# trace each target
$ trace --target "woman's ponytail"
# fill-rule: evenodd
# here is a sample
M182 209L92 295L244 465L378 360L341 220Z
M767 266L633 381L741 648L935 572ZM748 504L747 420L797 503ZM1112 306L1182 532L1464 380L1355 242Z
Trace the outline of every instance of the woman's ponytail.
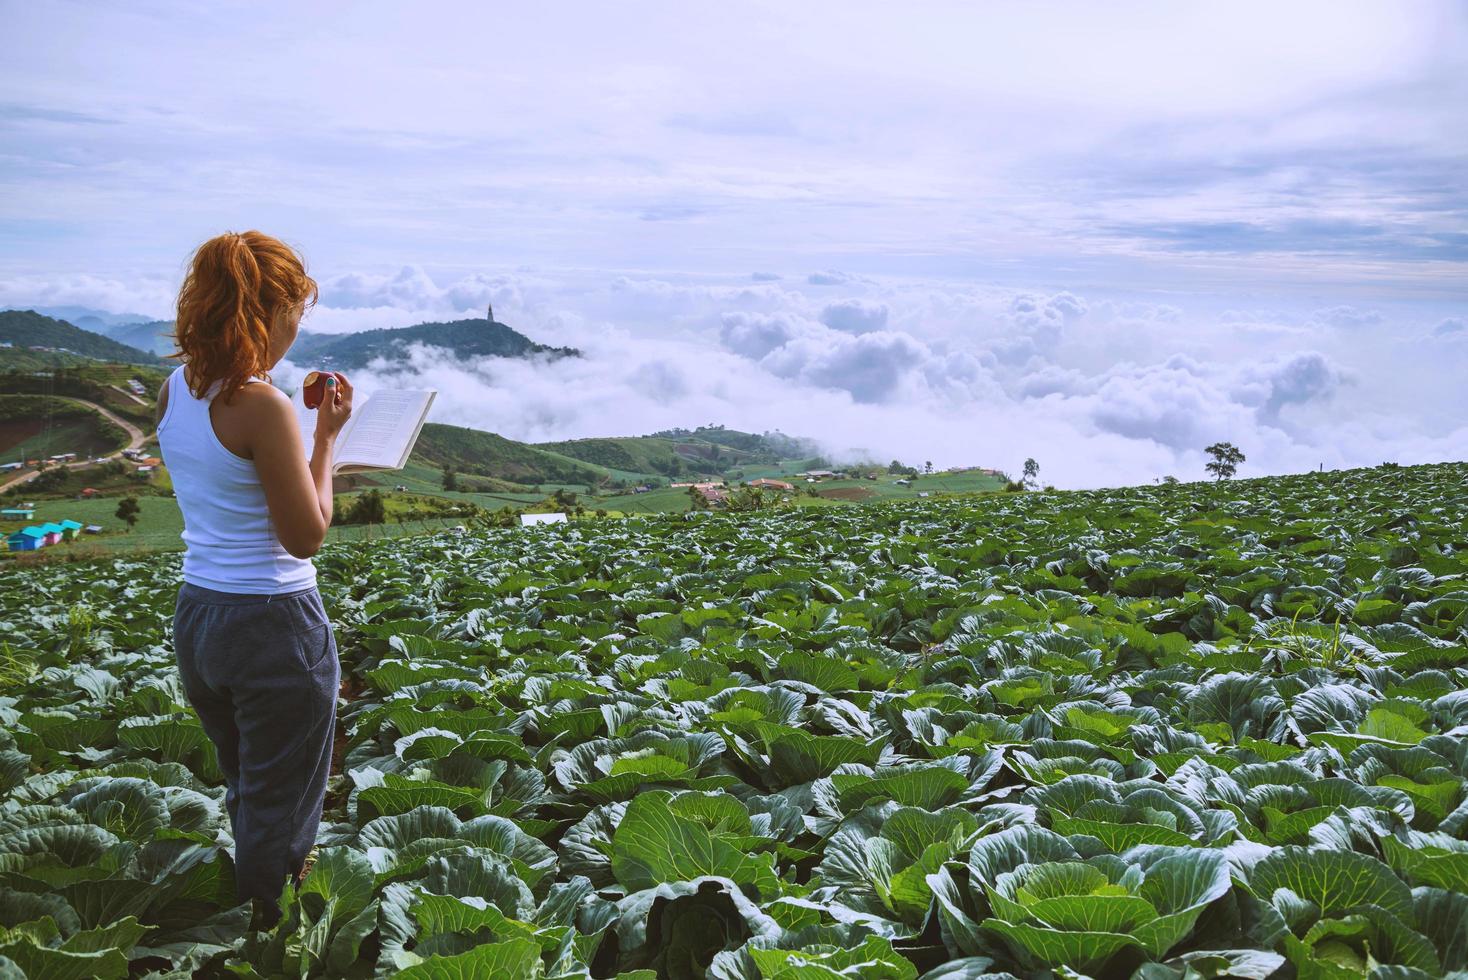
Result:
M299 255L282 241L255 231L219 235L198 246L179 294L176 328L177 356L189 364L190 388L197 397L204 397L217 383L225 400L253 377L269 377L271 330L278 317L297 304L307 305L315 301L317 290Z

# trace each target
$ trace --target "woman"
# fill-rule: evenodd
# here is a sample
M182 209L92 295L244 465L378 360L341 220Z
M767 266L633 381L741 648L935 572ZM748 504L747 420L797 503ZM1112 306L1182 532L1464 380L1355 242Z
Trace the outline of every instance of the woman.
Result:
M290 399L268 382L270 372L293 344L302 314L318 293L298 254L276 238L253 231L220 235L198 247L178 297L176 335L180 365L162 386L158 404L158 438L184 520L183 578L174 619L174 646L184 688L218 754L227 785L226 803L235 839L236 882L240 899L262 899L266 922L276 918L275 904L287 879L297 880L317 832L331 758L340 667L310 558L319 550L332 519L331 465L335 438L352 411L352 388L334 377L318 413L309 459Z

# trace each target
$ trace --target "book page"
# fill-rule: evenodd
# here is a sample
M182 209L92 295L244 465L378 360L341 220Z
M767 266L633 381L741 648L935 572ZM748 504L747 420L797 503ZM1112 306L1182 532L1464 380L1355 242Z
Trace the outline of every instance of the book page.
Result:
M436 392L429 390L406 390L402 391L379 391L354 411L349 432L345 431L338 443L337 460L334 471L341 472L353 469L399 469L405 464L425 420Z

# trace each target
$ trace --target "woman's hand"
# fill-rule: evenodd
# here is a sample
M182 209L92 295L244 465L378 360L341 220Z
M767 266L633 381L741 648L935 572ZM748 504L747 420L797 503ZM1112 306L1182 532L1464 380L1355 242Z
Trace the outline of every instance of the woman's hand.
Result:
M326 378L326 392L321 404L317 410L318 414L315 434L317 439L334 439L350 417L352 410L353 388L343 375L339 378L333 374Z

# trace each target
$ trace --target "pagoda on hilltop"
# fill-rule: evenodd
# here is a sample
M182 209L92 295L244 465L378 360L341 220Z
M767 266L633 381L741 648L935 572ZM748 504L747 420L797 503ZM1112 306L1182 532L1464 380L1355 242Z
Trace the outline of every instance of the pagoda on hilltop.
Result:
M487 304L487 318L488 322L492 324L495 322L493 315L492 304Z

